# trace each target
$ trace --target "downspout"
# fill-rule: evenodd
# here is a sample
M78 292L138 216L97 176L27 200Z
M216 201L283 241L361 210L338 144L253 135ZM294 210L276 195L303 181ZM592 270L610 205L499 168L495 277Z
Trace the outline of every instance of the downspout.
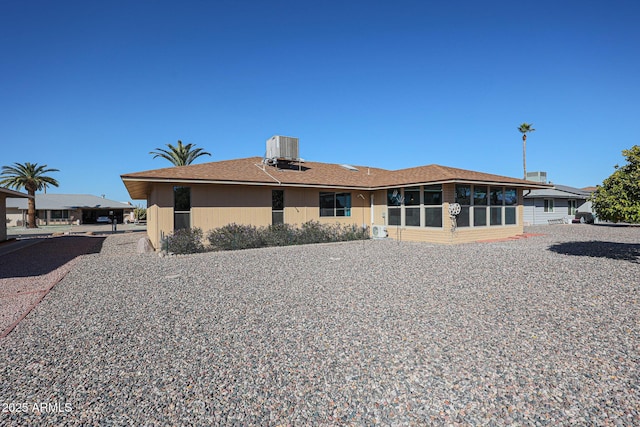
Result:
M533 209L532 218L533 224L531 225L536 225L535 214L536 207L535 204L535 200L534 198L532 205ZM524 215L524 208L526 207L524 198L531 193L532 189L528 189L527 195L523 193L523 217ZM524 222L524 217L523 220Z
M374 194L373 191L370 195L370 220L372 226L374 223Z

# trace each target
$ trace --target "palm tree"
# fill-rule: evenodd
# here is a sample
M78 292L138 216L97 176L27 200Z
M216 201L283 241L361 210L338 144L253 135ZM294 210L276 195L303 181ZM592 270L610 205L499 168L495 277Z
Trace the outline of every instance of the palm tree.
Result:
M176 147L171 144L166 144L169 148L168 150L164 149L156 148L157 151L150 152L149 154L155 154L153 158L160 157L166 159L176 166L182 166L191 164L198 157L206 155L211 156L209 152L204 151L200 148L192 149L195 145L191 143L184 145L179 139Z
M526 145L527 133L534 132L535 130L532 126L534 125L529 123L523 122L518 128L519 132L523 133L522 134L523 146L523 159L524 179L528 178L527 177L526 166Z
M27 192L32 197L28 199L28 228L37 228L35 217L36 215L35 196L35 192L44 188L48 185L58 187L59 185L56 179L45 175L46 173L60 171L57 169L47 169L47 165L40 165L27 162L23 164L15 163L11 166L3 166L0 178L0 185L13 188L18 190L24 188Z

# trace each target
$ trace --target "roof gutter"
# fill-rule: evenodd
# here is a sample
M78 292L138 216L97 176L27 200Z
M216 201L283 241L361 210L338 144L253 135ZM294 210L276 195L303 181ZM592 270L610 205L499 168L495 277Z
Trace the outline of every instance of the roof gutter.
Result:
M390 189L401 187L407 187L425 185L450 184L454 183L488 185L492 185L532 189L547 189L552 188L548 185L543 185L489 181L457 179L450 179L426 182L404 183L400 183L391 185L373 186L364 186L344 185L309 183L311 184L299 183L283 183L265 170L262 171L280 186L296 187L303 188L325 188L348 189L367 191L374 191ZM233 185L245 185L266 186L275 185L271 182L249 181L202 180L194 179L154 178L139 178L121 177L122 181L125 182L166 183L214 184ZM259 164L254 165L262 170Z

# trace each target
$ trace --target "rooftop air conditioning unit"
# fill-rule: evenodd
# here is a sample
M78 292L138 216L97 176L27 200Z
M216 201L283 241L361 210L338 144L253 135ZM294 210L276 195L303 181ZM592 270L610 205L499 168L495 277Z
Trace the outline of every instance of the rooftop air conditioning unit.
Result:
M387 227L382 225L373 225L372 230L373 239L374 238L379 239L388 237Z
M526 176L526 180L543 183L547 183L547 172L537 171L535 172L527 172Z
M299 138L276 135L266 141L266 159L275 159L291 161L299 161Z

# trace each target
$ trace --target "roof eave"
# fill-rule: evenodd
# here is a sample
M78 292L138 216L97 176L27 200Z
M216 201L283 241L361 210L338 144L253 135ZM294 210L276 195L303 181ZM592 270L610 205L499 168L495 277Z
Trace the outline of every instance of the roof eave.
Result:
M34 196L17 191L6 188L5 187L1 187L0 189L0 193L5 193L6 197L17 198L23 198L32 199L35 197Z
M490 185L514 187L525 189L547 189L552 188L552 186L541 184L518 182L513 182L494 180L484 180L462 179L456 178L454 179L450 179L430 181L425 181L402 183L391 185L378 186L371 189L376 190L392 189L400 187L413 186L428 185L451 184L473 184Z
M282 181L246 181L224 180L187 179L165 178L139 178L121 177L128 190L127 182L157 183L162 184L203 184L226 185L244 185L267 186L281 186L301 188L334 188L338 189L371 190L375 188L368 186L347 185L335 184L311 183L297 183ZM137 199L133 194L129 191L132 198Z

